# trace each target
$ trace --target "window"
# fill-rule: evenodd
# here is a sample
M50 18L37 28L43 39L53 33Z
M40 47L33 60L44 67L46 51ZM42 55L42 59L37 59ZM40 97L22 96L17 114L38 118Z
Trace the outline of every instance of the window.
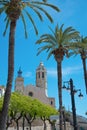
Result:
M53 105L53 101L51 101L51 105Z
M40 78L40 72L38 72L38 78Z
M33 97L31 96L33 96L33 92L29 92L29 96Z
M44 72L42 72L42 78L44 78Z

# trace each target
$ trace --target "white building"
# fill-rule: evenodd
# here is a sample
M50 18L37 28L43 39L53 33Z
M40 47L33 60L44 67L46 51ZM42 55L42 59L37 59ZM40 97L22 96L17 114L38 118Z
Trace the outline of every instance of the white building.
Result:
M0 86L0 97L4 95L5 91L5 87L4 86Z

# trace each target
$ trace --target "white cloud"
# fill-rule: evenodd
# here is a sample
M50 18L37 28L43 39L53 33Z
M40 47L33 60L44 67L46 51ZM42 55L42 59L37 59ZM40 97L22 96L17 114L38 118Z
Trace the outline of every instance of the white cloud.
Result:
M31 77L32 75L32 73L30 72L25 72L24 75L25 78Z
M50 76L54 76L53 77L57 76L57 72L56 69L51 68L47 70L47 74Z
M75 74L80 72L82 68L82 66L77 66L73 67L69 67L63 68L62 73L63 73L63 77L64 76L71 74Z
M62 68L62 72L63 76L67 76L71 74L77 74L81 72L82 68L82 66L74 66L76 67L73 66L71 67L64 67ZM47 68L47 75L50 77L57 77L57 69L55 68ZM32 77L32 72L25 72L24 75L25 79L26 78Z
M66 76L67 74L67 76L71 74L73 74L80 73L82 69L82 66L74 66L76 67L71 66L73 67L68 67L62 68L62 72L63 76ZM49 68L47 71L48 76L55 77L57 76L57 70L54 68Z

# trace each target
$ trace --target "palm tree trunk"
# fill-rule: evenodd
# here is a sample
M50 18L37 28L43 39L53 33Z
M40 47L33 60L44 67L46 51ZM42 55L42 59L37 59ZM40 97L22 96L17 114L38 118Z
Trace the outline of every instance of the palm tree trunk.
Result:
M86 90L86 95L87 93L87 77L86 64L86 58L82 58L83 67L84 73L84 77Z
M12 84L14 71L14 43L15 43L14 39L15 33L16 21L11 21L10 26L9 41L9 48L8 52L9 50L8 55L8 73L7 82L6 89L4 97L3 107L1 112L0 119L0 130L6 130L6 123L8 111L10 99L11 93Z
M58 91L59 105L59 124L60 130L63 130L62 124L63 124L62 111L62 72L61 65L61 61L59 62L57 62L57 68L58 82Z

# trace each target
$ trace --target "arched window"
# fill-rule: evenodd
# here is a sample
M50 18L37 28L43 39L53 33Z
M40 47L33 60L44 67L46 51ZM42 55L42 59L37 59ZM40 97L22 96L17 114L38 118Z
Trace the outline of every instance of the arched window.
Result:
M29 94L28 95L32 97L33 96L33 92L29 92Z
M53 105L53 101L51 101L51 105Z
M42 78L44 78L44 72L42 72Z
M38 72L38 78L40 78L40 72Z

